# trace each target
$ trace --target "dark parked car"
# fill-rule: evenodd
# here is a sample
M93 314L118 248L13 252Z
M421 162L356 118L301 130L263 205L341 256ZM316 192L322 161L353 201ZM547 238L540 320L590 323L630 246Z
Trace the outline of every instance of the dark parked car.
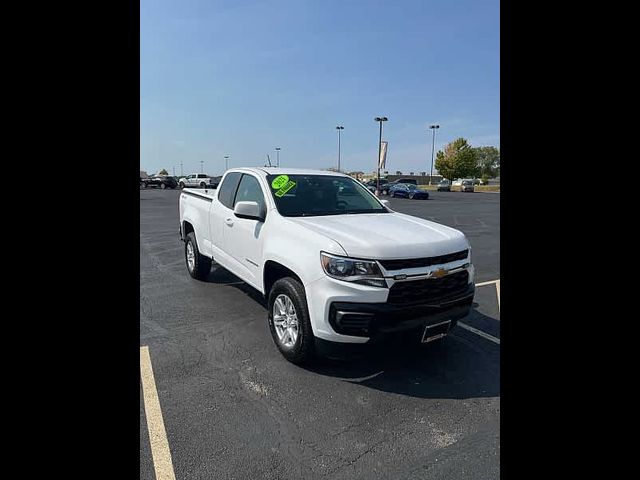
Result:
M370 191L375 192L377 185L377 179L373 179L364 183L364 184ZM380 181L380 188L384 193L384 190L385 186L389 183L388 179L385 179L381 178Z
M437 187L437 191L451 191L451 183L447 180L443 180L439 182Z
M390 188L395 185L404 184L413 185L417 185L417 181L414 179L404 178L403 178L387 183L383 188L381 185L381 193L385 195L386 195L390 192Z
M398 183L390 187L389 192L390 197L402 197L412 199L429 199L429 194L426 190L422 190L417 187L417 185L412 184Z
M174 189L179 185L174 177L166 176L152 176L145 179L141 179L141 184L142 188L155 187L163 189L168 188Z

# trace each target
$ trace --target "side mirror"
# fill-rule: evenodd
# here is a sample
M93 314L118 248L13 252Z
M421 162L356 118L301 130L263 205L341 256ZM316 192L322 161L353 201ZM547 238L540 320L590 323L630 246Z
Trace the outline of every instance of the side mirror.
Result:
M264 221L265 217L258 203L253 201L241 201L236 203L234 210L235 217L256 220L262 222Z

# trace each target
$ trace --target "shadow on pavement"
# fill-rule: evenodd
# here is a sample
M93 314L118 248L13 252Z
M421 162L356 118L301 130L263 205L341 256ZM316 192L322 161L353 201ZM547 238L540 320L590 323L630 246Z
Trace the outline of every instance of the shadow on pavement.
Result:
M266 309L267 307L267 303L262 294L235 275L213 261L212 264L212 268L205 282L221 285L226 285L239 290L261 305Z
M500 396L500 347L482 339L478 340L487 344L480 347L457 327L448 337L416 349L407 349L405 345L390 345L386 348L368 352L355 359L324 359L314 366L306 367L308 371L329 376L377 390L420 398L443 398L462 399Z

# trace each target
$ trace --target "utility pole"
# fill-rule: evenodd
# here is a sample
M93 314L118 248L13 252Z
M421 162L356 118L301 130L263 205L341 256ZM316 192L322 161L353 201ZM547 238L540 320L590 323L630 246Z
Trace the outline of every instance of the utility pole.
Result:
M431 165L430 176L429 185L433 184L432 183L433 170L434 162L434 155L435 137L435 133L436 129L438 129L441 127L438 125L430 125L430 130L431 128L433 132L432 149L432 154Z
M338 132L338 162L337 167L338 171L340 171L341 149L341 131L345 128L342 126L336 126L336 128Z

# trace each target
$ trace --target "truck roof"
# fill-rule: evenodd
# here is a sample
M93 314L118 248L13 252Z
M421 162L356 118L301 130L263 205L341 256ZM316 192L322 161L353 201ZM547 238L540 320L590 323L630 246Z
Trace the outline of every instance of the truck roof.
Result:
M243 172L250 172L261 175L280 175L284 174L289 175L321 175L344 176L348 176L343 173L324 170L314 169L287 168L265 167L238 167L236 168L230 168L228 172L234 171Z

